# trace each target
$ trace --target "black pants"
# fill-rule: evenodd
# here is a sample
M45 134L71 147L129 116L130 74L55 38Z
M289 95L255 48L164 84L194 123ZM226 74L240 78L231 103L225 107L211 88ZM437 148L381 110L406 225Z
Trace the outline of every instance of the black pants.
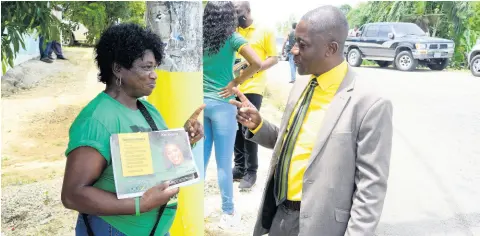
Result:
M258 167L258 144L252 142L245 139L244 133L248 128L238 123L239 127L237 131L234 149L234 153L235 157L234 159L235 167L244 172L256 174ZM259 110L264 96L257 94L245 94L249 101Z

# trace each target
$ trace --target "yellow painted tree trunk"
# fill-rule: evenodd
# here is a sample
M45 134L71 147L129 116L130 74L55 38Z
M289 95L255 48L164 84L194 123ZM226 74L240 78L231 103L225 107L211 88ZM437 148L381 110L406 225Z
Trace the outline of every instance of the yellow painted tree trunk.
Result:
M169 128L181 128L190 115L203 103L202 50L202 1L196 1L183 2L177 1L147 1L147 11L146 18L147 26L160 36L166 47L164 60L158 71L157 87L147 99L158 109L164 118ZM175 219L170 231L172 236L204 236L204 217L203 213L204 185L202 181L197 184L181 188L178 197L178 207ZM203 139L192 150L203 180Z

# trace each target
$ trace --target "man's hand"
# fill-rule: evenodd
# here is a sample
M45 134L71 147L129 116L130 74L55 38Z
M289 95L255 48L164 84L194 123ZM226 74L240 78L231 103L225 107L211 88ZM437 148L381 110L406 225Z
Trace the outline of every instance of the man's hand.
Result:
M223 98L227 98L233 95L233 88L237 87L239 85L234 81L236 80L231 80L226 87L222 88L220 93L217 94ZM241 69L240 74L244 72Z
M202 138L204 137L204 132L202 124L197 120L199 116L206 106L205 104L202 104L191 116L186 122L184 126L185 131L187 132L190 140L190 144L192 145L197 142Z
M262 119L258 111L252 103L248 100L244 94L240 92L237 88L233 88L233 90L237 97L239 98L240 102L235 100L230 100L230 103L236 106L237 106L238 110L236 118L237 118L237 121L243 125L251 130L255 130L260 124L262 120Z

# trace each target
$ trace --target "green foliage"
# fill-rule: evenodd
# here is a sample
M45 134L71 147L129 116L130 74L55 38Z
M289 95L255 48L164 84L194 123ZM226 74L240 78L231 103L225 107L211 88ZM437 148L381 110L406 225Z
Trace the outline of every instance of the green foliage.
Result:
M87 42L93 43L109 25L119 22L130 22L145 26L144 13L145 15L146 5L144 1L106 1L102 2L88 1L71 1L59 2L37 1L15 1L1 2L1 22L2 42L1 46L2 70L4 74L8 66L12 67L15 59L21 47L25 49L24 34L36 32L35 36L42 35L45 39L45 43L52 40L61 41L60 36L60 31L65 33L70 31L76 26L75 22L82 23L88 29ZM52 14L52 9L60 4L64 9L63 18L75 23L71 24L64 24Z
M129 22L138 24L145 27L146 26L145 17L146 7L146 3L142 1L131 1L133 2L129 2L130 16L125 22Z
M480 1L470 3L472 4L472 11L474 12L473 16L468 19L468 28L474 31L479 32L480 32Z
M143 1L68 1L62 3L65 7L64 18L72 22L77 22L83 24L88 30L87 39L87 43L94 43L100 36L103 31L108 27L113 24L121 22L130 22L145 26L144 16L146 8L146 3Z
M342 5L338 8L346 15L351 11L352 7L350 5L346 4Z
M361 25L374 22L411 22L416 24L433 37L438 37L455 40L455 53L451 63L451 67L460 67L465 65L465 55L474 45L480 34L480 2L450 1L371 1L359 5L348 12L347 18L351 28L355 25Z
M45 41L58 40L60 36L59 32L60 28L66 27L55 17L51 13L52 8L47 1L14 1L10 2L1 2L1 20L2 42L1 46L2 68L3 73L5 73L8 66L13 67L14 60L21 47L25 50L24 39L24 34L36 32L37 36L41 35L45 37ZM11 47L13 44L13 50Z

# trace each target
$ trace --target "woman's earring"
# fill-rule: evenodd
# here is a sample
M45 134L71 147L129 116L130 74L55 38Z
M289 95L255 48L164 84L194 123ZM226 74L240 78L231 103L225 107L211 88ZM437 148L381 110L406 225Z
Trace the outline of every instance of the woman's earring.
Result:
M116 81L116 85L119 87L121 87L122 83L122 78L121 77L117 77Z

